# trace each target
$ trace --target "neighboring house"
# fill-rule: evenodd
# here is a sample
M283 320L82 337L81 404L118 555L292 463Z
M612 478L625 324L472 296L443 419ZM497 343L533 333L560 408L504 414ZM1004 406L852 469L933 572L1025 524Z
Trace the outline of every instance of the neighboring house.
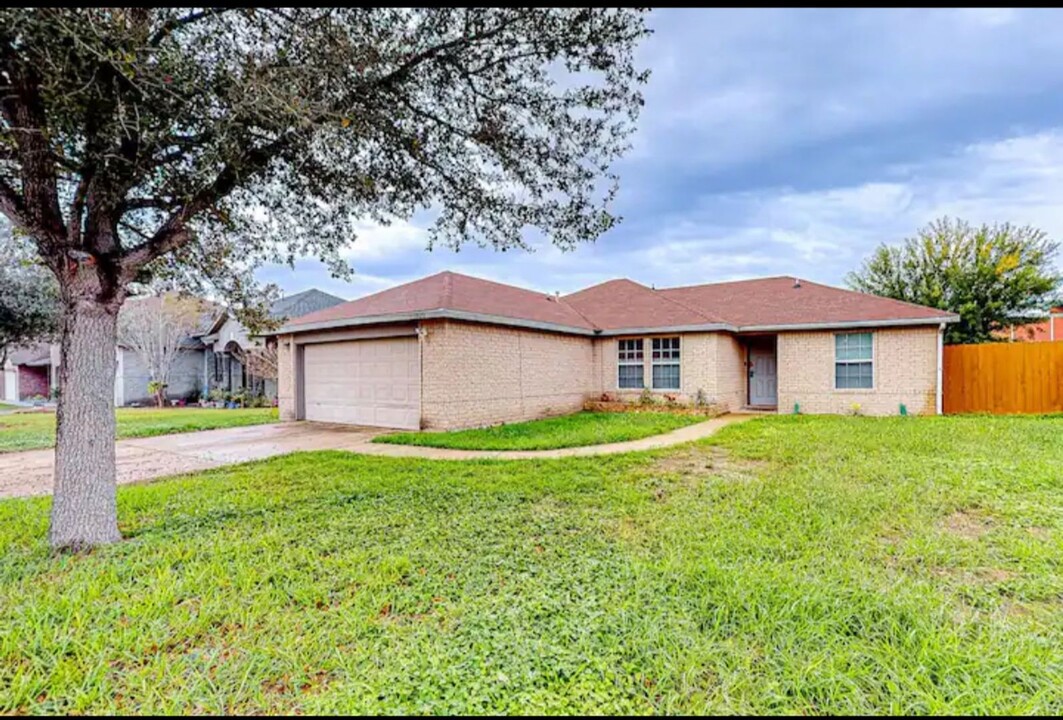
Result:
M272 399L277 397L277 379L256 377L248 373L246 352L264 347L263 337L249 337L247 330L238 320L227 313L217 316L203 335L198 338L205 345L204 366L205 387L237 392L247 389L253 394L262 394ZM281 298L271 305L269 314L272 319L283 322L345 303L343 299L316 289L312 289Z
M626 279L606 282L566 296L551 295L453 273L444 272L299 318L277 330L281 418L403 428L454 428L516 421L579 410L586 400L606 393L633 398L645 389L689 401L699 396L730 409L758 408L780 412L837 413L895 414L940 412L942 336L945 323L959 319L953 313L784 277L655 290Z
M2 400L19 401L27 401L38 397L50 400L52 388L58 385L58 363L59 357L58 346L45 343L39 343L11 351L3 367Z
M262 346L261 338L249 338L245 328L223 309L213 306L203 316L199 328L186 339L171 371L167 391L168 399L194 401L216 386L234 393L245 389L276 398L276 380L249 377L242 363L246 350ZM49 398L52 387L58 386L59 345L42 343L12 352L4 366L3 400L28 400L38 395ZM153 405L155 400L148 390L150 376L144 363L134 350L120 345L116 348L117 360L114 393L115 406ZM271 316L280 322L340 304L345 300L314 289L276 300L270 309Z
M1063 341L1063 306L1050 308L1048 319L1043 321L1014 326L995 334L998 338L1019 342L1042 342Z

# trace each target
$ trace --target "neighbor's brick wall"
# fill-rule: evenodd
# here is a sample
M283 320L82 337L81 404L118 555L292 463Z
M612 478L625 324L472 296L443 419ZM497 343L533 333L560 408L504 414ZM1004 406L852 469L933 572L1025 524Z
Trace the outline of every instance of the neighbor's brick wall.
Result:
M28 400L38 395L46 398L50 398L49 368L45 366L18 366L18 392L20 400Z
M280 335L278 339L278 375L277 394L279 414L282 421L292 421L297 419L295 384L295 356L296 346L293 335Z
M860 413L871 415L890 415L899 413L899 404L904 403L910 413L934 413L936 408L936 388L938 327L873 330L874 388L869 390L834 390L834 332L807 332L779 333L778 338L778 387L779 409L781 413L791 412L795 403L799 403L801 411L807 413L849 413L853 403L860 403Z
M517 421L577 411L596 390L593 342L590 338L454 321L430 321L422 324L427 333L422 342L422 427L447 429Z

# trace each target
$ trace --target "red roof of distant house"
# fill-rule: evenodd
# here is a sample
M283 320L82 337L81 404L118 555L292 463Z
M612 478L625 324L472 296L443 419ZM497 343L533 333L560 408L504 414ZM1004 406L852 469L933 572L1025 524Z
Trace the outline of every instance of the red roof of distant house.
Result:
M1043 321L1018 325L994 333L998 338L1020 342L1038 342L1063 341L1063 307L1055 307L1050 310L1049 318Z
M779 277L655 290L627 279L612 280L562 297L558 297L447 271L301 317L285 325L279 332L436 317L507 323L586 334L618 334L625 330L721 329L735 331L810 326L914 324L955 321L956 315L944 311L786 277Z

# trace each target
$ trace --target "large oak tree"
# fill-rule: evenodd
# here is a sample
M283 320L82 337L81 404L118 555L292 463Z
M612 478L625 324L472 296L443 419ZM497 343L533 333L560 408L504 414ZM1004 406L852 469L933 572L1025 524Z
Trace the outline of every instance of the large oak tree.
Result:
M195 287L207 283L238 306L253 297L251 273L256 264L315 254L338 273L347 271L338 251L353 240L357 220L386 221L422 210L434 216L430 240L452 246L473 242L500 249L526 247L537 234L565 248L596 237L616 222L608 207L617 186L612 164L626 150L642 100L639 90L647 75L635 67L634 50L646 32L643 11L619 9L9 9L0 9L0 211L34 241L38 254L57 279L62 302L60 398L50 542L57 548L87 547L120 539L116 521L113 384L117 314L132 284L154 277Z

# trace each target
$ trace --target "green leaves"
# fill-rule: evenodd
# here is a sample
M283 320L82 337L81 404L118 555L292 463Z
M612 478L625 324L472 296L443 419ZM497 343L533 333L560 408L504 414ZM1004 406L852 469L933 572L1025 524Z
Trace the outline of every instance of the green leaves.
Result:
M1045 312L1053 301L1063 279L1055 264L1060 244L1048 238L1045 232L1029 226L1019 227L1008 224L972 226L961 220L952 220L946 217L933 222L899 246L880 246L859 271L850 273L847 279L850 286L861 291L956 312L961 316L960 322L946 326L947 343L976 343L997 340L995 333L1017 322L1028 322L1030 313Z

